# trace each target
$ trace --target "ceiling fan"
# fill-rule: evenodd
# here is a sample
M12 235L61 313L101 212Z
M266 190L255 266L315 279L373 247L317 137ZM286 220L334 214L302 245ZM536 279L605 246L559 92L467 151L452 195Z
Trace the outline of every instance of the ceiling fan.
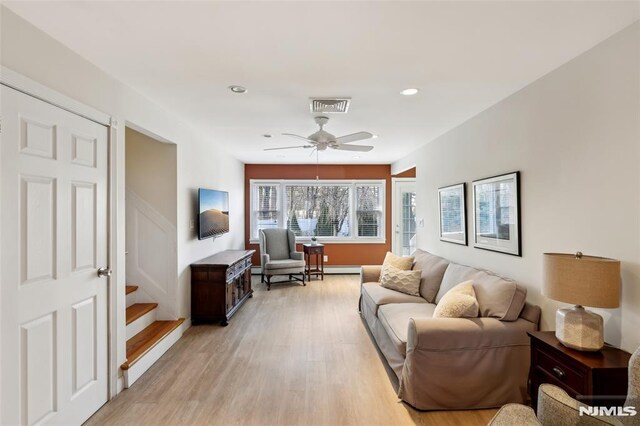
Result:
M368 145L349 145L353 142L369 139L375 136L368 132L359 132L343 136L337 137L323 130L324 125L329 121L329 117L323 116L315 117L315 122L319 125L320 129L316 132L306 137L288 133L283 133L283 135L293 137L305 141L306 145L293 146L274 148L267 148L265 151L301 148L307 149L312 148L318 151L323 151L328 148L338 150L348 151L367 152L375 147Z

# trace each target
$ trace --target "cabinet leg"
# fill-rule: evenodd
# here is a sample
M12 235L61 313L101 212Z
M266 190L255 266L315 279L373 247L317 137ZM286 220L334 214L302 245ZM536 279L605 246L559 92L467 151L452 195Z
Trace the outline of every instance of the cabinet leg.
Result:
M226 327L228 325L228 321L225 319L221 321L221 326Z

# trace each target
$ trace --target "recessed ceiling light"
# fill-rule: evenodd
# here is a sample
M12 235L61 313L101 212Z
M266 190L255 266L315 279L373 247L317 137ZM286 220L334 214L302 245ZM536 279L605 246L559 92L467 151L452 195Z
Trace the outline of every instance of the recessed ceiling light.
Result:
M262 136L265 138L270 138L273 136L270 134L263 134Z
M375 139L379 137L377 136L379 135L375 134L371 136L373 137L371 138Z
M277 158L285 158L286 156L281 154L280 155L276 155Z
M402 90L400 93L403 95L407 96L411 96L417 94L419 90L416 88L409 88Z
M354 159L360 159L360 156L353 156Z
M248 90L244 87L236 85L232 85L228 87L233 93L242 94L246 93Z

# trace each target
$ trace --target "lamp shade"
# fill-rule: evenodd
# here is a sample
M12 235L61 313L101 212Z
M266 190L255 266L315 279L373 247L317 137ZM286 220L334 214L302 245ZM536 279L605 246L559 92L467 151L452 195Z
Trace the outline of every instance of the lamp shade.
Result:
M551 299L576 305L604 308L617 308L620 303L621 280L620 275L620 262L613 259L575 254L544 253L543 257L544 261L544 273L543 294Z

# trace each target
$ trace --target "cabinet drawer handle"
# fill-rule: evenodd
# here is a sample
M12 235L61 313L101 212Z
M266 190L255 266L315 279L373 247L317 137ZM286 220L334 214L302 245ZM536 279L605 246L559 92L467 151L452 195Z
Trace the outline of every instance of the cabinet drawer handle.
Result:
M565 374L563 370L558 367L553 367L552 371L559 379L563 379L565 378Z

